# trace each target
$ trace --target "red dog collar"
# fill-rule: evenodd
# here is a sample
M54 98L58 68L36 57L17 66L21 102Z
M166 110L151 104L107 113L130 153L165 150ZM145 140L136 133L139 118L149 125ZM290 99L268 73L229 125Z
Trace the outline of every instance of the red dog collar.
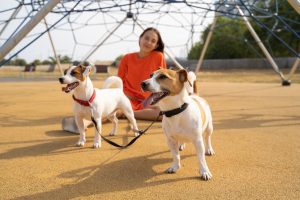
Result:
M92 95L88 101L81 100L76 98L74 95L72 96L74 100L75 101L81 105L84 106L89 107L91 103L92 103L96 96L96 94L95 90L94 90Z

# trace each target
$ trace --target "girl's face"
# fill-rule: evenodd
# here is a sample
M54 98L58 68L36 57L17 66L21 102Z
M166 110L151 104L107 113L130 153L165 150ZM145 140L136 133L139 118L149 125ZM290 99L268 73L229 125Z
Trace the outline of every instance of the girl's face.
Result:
M143 36L141 37L139 42L140 48L140 52L147 54L154 50L157 46L158 41L158 37L157 33L152 30L148 30L150 31L145 32Z

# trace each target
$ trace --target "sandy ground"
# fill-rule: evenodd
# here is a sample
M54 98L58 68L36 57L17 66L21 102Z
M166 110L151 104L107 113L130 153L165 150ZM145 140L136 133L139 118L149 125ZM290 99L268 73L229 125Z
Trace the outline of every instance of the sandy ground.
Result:
M182 169L175 174L165 174L164 170L171 164L171 157L161 127L160 123L155 123L153 127L132 146L124 150L117 149L104 142L101 149L91 149L94 131L91 127L87 133L87 142L85 147L79 148L74 146L79 136L61 131L61 121L63 117L71 115L72 101L71 96L61 92L61 87L56 81L46 82L12 82L1 83L0 94L0 199L185 199L300 199L300 84L294 84L290 87L283 87L279 84L203 82L199 88L203 97L209 101L213 111L215 131L213 137L213 145L216 152L215 156L207 158L208 165L213 175L213 179L207 182L200 180L194 148L190 143L182 153ZM119 143L125 143L132 139L133 134L126 132L127 120L120 120L119 135L110 138ZM107 136L112 124L104 124L103 134ZM141 129L148 127L149 122L143 121L137 121ZM95 85L99 87L102 83L96 80Z

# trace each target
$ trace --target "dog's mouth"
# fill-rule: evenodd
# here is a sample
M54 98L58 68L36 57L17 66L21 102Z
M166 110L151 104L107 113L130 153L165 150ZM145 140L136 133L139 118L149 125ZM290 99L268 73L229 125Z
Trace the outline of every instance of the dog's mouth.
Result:
M165 90L161 92L150 93L152 94L142 102L144 108L145 107L146 107L150 105L154 105L164 98L170 94L170 92L166 90Z
M65 91L63 92L68 93L74 89L79 85L79 82L76 82L68 84L67 85L66 87L62 87L62 91Z

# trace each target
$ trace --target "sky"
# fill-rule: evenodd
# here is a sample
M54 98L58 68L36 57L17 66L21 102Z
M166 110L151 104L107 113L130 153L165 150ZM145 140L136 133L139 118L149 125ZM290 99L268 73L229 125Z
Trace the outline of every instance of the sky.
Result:
M96 48L97 44L103 43L87 60L93 62L97 60L112 60L121 55L131 52L138 51L138 38L142 31L139 24L144 28L152 26L158 29L167 48L165 49L174 57L186 57L188 51L194 43L199 41L202 31L211 23L214 13L203 10L199 10L192 9L186 6L169 5L162 8L157 5L149 5L144 5L144 9L137 7L132 9L135 19L128 19L123 23L120 22L125 18L127 10L121 11L117 8L111 12L84 12L76 14L72 14L69 18L65 18L52 29L50 31L57 54L70 56L73 60L84 60L88 56L90 52ZM54 56L48 34L46 33L17 56L23 58L30 62L36 59L44 60ZM31 11L30 7L23 7L18 14L16 18L9 23L7 27L0 36L0 45L3 45L5 41L9 38L25 17ZM5 57L7 58L13 55L20 49L26 45L35 38L42 32L45 31L45 24L41 22ZM10 0L1 0L0 17L0 30L5 26L5 20L8 20L13 11L4 11L16 7L17 2ZM62 17L62 14L49 13L45 18L49 26L53 24ZM178 13L167 13L168 9ZM151 12L159 9L163 10L160 12ZM112 31L118 26L119 26L113 34ZM66 6L70 7L73 5L67 4ZM28 23L30 19L28 19L24 24ZM104 41L107 36L108 40Z

